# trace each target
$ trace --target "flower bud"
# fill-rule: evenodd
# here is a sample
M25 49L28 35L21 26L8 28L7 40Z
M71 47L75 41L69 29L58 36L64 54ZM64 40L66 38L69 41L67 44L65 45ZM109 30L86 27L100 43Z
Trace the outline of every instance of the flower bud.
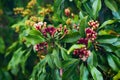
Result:
M65 9L65 14L66 16L70 16L70 9L68 8Z
M98 21L97 21L92 20L88 22L88 25L94 29L97 29L99 25Z
M87 46L88 44L88 38L81 38L76 42L79 44L83 44Z
M81 60L86 61L86 60L90 55L91 53L89 49L88 51L86 47L83 47L79 49L75 49L73 53L73 54L81 59Z
M40 30L43 25L43 22L39 22L35 24L34 25L34 26L36 30Z
M97 37L97 33L90 28L86 28L85 30L86 34L86 38L91 39L89 40L94 41Z

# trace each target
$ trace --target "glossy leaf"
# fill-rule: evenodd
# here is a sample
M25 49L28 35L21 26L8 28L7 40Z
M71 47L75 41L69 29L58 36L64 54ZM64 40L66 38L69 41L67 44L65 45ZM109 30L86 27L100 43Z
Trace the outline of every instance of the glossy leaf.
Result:
M118 8L116 2L113 0L104 0L105 3L108 8L115 12L119 11L118 10Z
M71 61L65 64L63 64L64 72L62 78L63 80L70 79L77 66L79 62L79 60L69 60Z
M118 50L115 50L115 54L120 58L120 49L116 49Z
M46 56L48 65L53 69L54 67L54 62L53 62L54 60L53 56L49 54L49 55Z
M19 69L18 66L19 66L21 62L21 58L22 58L25 52L26 51L23 51L21 47L19 49L14 52L13 56L8 65L8 69L11 69L11 71L15 76L17 74Z
M101 35L103 36L98 36L97 41L100 43L106 43L111 44L117 41L118 39L118 37L117 36L107 35Z
M61 40L62 42L71 43L75 42L81 37L79 33L77 32L71 32L68 34Z
M95 18L96 19L101 8L101 0L94 0L94 2L92 6L93 10L93 14Z
M115 23L117 20L108 20L106 21L98 28L101 29L107 26L108 25Z
M82 63L80 66L80 80L90 80L88 79L89 73L89 72L86 66Z
M61 48L61 53L62 57L64 60L68 60L69 58L67 52L67 50L63 48Z
M31 51L31 50L32 49L28 50L29 51L25 53L23 57L22 55L22 58L20 59L22 59L20 64L21 64L23 74L24 72L25 74L25 70L26 62L28 59L30 55Z
M11 53L10 52L14 51L15 47L18 45L18 41L17 41L13 43L12 44L12 45L8 47L7 52L5 56L7 56Z
M93 66L97 66L98 64L97 55L93 50L87 60L87 63Z
M115 71L117 71L115 72L119 71L119 68L115 62L115 61L112 56L113 55L108 54L107 58L109 66Z
M120 59L120 58L119 58L116 56L112 54L111 56L117 65L120 71L120 61L119 63Z
M100 44L99 46L103 47L107 52L113 52L117 50L118 48L117 47L112 45L113 44Z
M33 35L30 35L26 36L27 43L28 42L29 42L34 45L45 41L45 39L40 36Z
M79 32L82 38L83 37L85 36L85 29L87 24L87 20L88 16L87 16L83 18L82 18L80 22Z
M97 68L93 66L88 66L90 67L90 71L92 76L94 80L103 80L103 77L101 73Z
M61 67L61 61L59 57L59 53L58 50L54 49L52 54L53 56L55 65L60 69Z
M87 4L89 3L84 3L83 5L86 10L87 13L92 17L93 17L92 11L93 13L92 8Z
M42 36L43 37L42 33L40 31L36 30L30 30L29 35L35 35Z

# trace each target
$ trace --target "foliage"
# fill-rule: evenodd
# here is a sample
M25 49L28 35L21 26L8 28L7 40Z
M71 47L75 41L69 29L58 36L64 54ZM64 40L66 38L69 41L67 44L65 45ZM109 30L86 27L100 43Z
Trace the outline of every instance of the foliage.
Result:
M10 42L13 44L6 49L4 38L0 37L0 52L4 56L6 61L7 61L5 69L1 66L0 75L0 79L4 79L4 76L8 76L10 80L22 80L26 79L33 80L76 80L115 80L119 79L120 63L120 30L119 26L120 22L120 14L119 5L120 1L116 0L112 1L108 0L33 0L27 1L22 5L22 1L18 0L18 7L14 8L13 7L14 15L20 19L16 19L15 23L11 22L9 23L14 24L10 27L18 34L18 39L14 42ZM6 77L5 80L9 80Z

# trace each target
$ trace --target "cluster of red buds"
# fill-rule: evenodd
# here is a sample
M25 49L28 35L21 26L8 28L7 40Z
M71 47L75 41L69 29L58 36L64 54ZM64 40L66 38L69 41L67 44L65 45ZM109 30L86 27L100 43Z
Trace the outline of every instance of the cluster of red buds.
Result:
M60 25L57 29L58 34L59 34L61 40L67 33L68 35L68 30L66 26L62 26L62 24L60 24ZM62 34L62 35L61 36L61 34Z
M96 29L97 29L99 25L98 21L96 21L92 20L88 22L88 24L91 28Z
M35 24L34 23L34 28L37 30L41 30L42 26L46 25L46 22L42 23L44 22L39 22Z
M57 31L55 27L51 26L45 28L41 31L44 36L47 37L47 33L48 34L53 37L54 37L54 35L56 32Z
M62 34L61 38L63 38L68 32L67 28L66 27L65 25L64 28L61 24L60 27L56 28L53 26L46 26L47 23L46 22L42 23L44 22L39 22L34 25L35 29L40 31L46 38L48 34L53 38L54 36L55 38L55 34L58 34L58 36L61 32Z
M98 21L94 21L92 20L88 22L88 24L90 27L91 28L87 28L85 29L86 37L87 38L81 38L76 42L79 44L83 44L87 46L84 47L79 49L75 49L73 53L74 55L80 58L84 61L90 56L90 51L86 49L88 48L86 48L88 45L88 41L91 40L89 41L94 42L97 37L97 32L95 31L98 27L99 25Z
M57 28L53 26L46 26L47 23L46 22L42 23L44 22L39 22L35 24L34 27L36 30L40 31L45 38L49 38L50 37L56 39L62 39L68 32L68 30L66 26L63 27L62 24L58 27ZM46 50L46 49L48 46L47 42L43 42L43 43L36 44L34 47L35 50L39 52L40 51L42 51ZM51 44L54 44L52 41ZM52 47L52 46L51 45L51 47Z
M41 22L39 22L34 25L35 29L40 31L46 38L48 33L51 37L54 37L55 32L56 34L57 29L56 28L52 26L48 26L47 28L46 24L48 23L44 22L45 23Z
M88 38L81 38L76 42L79 44L83 44L87 46L88 44Z
M86 61L86 60L90 55L91 53L89 49L88 51L86 47L83 47L79 49L75 49L73 53L73 54L81 59L81 60Z
M97 31L96 33L93 29L89 28L87 28L85 29L86 37L86 38L92 41L93 42L97 37Z
M35 50L38 51L46 49L48 46L47 42L41 42L43 43L36 44L34 47Z

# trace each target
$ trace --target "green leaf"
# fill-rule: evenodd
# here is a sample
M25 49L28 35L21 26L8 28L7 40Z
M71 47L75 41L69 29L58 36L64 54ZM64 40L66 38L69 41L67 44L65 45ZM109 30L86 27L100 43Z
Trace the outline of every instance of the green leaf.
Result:
M39 76L38 80L45 80L46 75L47 74L43 73Z
M4 55L7 56L11 53L10 52L14 51L15 47L18 45L18 41L14 42L11 44L12 45L7 48L7 53Z
M55 49L54 48L52 55L54 56L53 59L54 57L54 62L56 66L60 69L61 67L61 63L59 55L59 51Z
M79 44L74 44L74 46L73 44L67 52L67 54L69 54L74 50L80 48L85 47L85 45Z
M2 37L0 37L0 53L3 53L5 49L5 45L4 41Z
M80 32L70 32L70 33L66 35L62 40L61 38L61 41L67 43L71 43L75 42L81 37L79 33Z
M69 80L70 78L71 75L72 77L73 73L74 71L75 73L75 69L76 69L79 62L79 58L77 61L77 59L73 59L71 60L67 62L66 61L64 65L63 63L63 66L64 72L62 78L64 80Z
M115 52L115 53L120 59L120 49L117 49Z
M92 66L89 65L90 69L90 71L94 80L103 80L103 77L100 71L99 70L98 71L96 67Z
M54 61L53 63L54 59L53 61L53 56L49 54L49 55L46 56L48 64L53 70L54 67Z
M1 69L0 70L0 80L12 80L12 78L9 72L5 70Z
M78 0L74 0L75 3L78 9L81 9L81 3L82 5L81 1Z
M95 52L93 51L92 51L90 56L88 57L87 62L89 64L96 67L98 64L97 56Z
M10 27L15 28L18 26L20 27L21 26L25 26L24 22L26 22L24 21L28 19L28 16L25 17L21 20L15 24Z
M94 0L94 2L92 6L93 10L93 15L95 18L96 19L101 8L101 0Z
M108 25L115 23L115 22L119 20L108 20L104 22L98 29L101 29Z
M28 42L29 42L34 45L45 41L45 39L40 36L34 35L29 35L25 37L27 41Z
M101 53L97 52L99 53L97 53L99 57L98 58L98 59L100 63L98 65L99 68L105 72L108 72L110 68L107 62L106 56L101 55Z
M60 22L62 20L61 17L62 12L64 8L64 4L65 0L55 0L54 3L54 13L55 11L54 15ZM62 7L61 8L61 6L62 6ZM55 18L55 20L56 20L56 19Z
M89 49L90 48L92 44L91 40L88 40L87 48Z
M112 44L118 40L118 37L117 36L109 35L101 35L103 36L98 36L97 41L100 43L105 43Z
M63 63L63 66L61 67L66 68L73 64L80 61L78 60L80 59L71 59L63 61L62 65Z
M47 55L45 58L41 60L34 66L31 76L30 80L35 80L39 78L41 74L42 72L42 74L46 73L45 66L47 63Z
M25 73L25 70L26 62L30 55L30 53L32 49L29 49L28 52L25 53L23 57L22 55L21 62L22 72Z
M119 48L120 46L120 40L118 39L114 44L113 42L113 46L115 46Z
M8 69L11 69L11 71L15 76L17 74L19 69L18 66L19 66L21 62L21 58L22 58L25 52L25 50L23 51L21 47L19 48L14 52L13 56L8 65Z
M42 36L43 37L41 32L37 30L30 30L29 35L35 35Z
M119 70L119 68L116 63L112 55L110 54L108 54L107 57L108 63L111 68L115 71L118 72Z
M120 19L120 10L116 12L112 12L113 16L117 19Z
M81 37L85 37L85 29L87 24L87 20L88 16L87 16L83 18L82 18L80 22L80 26L79 30Z
M69 58L67 52L67 50L63 48L61 48L61 53L62 57L64 60L68 60Z
M118 49L116 48L118 47L111 45L113 44L100 44L98 45L102 47L108 52L113 52Z
M119 80L120 78L120 70L113 78L113 80Z
M116 56L112 54L111 56L115 62L119 69L120 71L120 58L119 58Z
M116 2L113 0L104 0L105 3L108 8L115 12L119 11L118 10L118 7Z
M93 12L91 8L88 4L89 3L84 3L83 5L85 9L88 14L89 15L94 18L92 12Z
M80 66L80 80L89 80L88 77L89 73L87 67L82 63Z
M54 78L53 76L54 80L62 80L61 76L60 75L59 69L55 69L57 70L53 70L54 76L53 74Z
M84 15L82 11L80 11L79 14L80 19L84 18Z
M82 3L84 3L88 0L82 0Z

